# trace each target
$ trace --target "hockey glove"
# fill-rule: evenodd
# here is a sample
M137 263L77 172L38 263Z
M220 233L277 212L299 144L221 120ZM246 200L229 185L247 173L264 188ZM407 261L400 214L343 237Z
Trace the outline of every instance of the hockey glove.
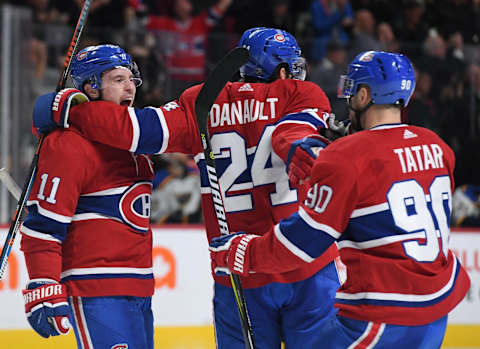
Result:
M251 234L247 234L243 232L239 232L219 237L213 238L209 248L215 274L220 276L229 274L232 272L244 276L249 276L249 254L250 242L260 236Z
M33 123L34 127L38 132L40 134L48 133L57 127L68 128L68 119L70 108L78 104L89 101L88 96L79 90L72 88L68 88L60 91L58 93L54 92L42 95L36 99L33 112Z
M307 179L310 175L314 161L318 155L319 151L326 147L329 142L329 140L319 135L312 134L312 135L296 141L292 143L286 161L287 170L292 185L296 185Z
M67 301L66 286L50 279L34 279L30 281L25 290L22 291L25 303L25 310L28 321L30 325L37 333L43 337L55 336L67 334L70 328L70 324L69 317L71 313L71 308Z
M323 128L319 130L320 134L331 141L333 141L339 138L343 137L352 133L351 125L350 120L345 120L339 121L335 119L335 114L331 114L327 120L329 128Z

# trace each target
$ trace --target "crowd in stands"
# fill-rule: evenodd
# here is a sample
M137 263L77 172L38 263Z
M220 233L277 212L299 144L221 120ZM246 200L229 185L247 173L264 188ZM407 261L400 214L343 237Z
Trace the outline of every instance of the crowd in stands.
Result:
M176 97L187 87L202 81L208 72L227 51L236 45L242 32L249 27L268 26L286 29L296 36L309 65L307 78L319 84L329 96L333 110L340 119L346 116L346 104L336 97L338 76L346 72L346 65L358 52L371 49L405 53L415 63L417 86L411 102L404 114L404 121L435 130L454 150L457 157L455 177L458 187L480 184L480 0L263 0L95 0L92 4L82 46L99 43L114 42L124 47L133 55L141 70L144 84L139 90L137 102L139 106L162 104ZM55 85L63 56L84 0L16 0L9 3L31 7L35 25L31 47L36 94L52 90ZM191 177L195 172L183 157L162 157L158 162L165 178L183 179L192 185ZM177 220L181 222L195 221L200 215L194 210L182 211L183 203L174 210L175 214L159 215L156 221ZM470 197L478 216L478 190ZM176 213L181 218L172 218ZM184 198L184 192L177 195Z

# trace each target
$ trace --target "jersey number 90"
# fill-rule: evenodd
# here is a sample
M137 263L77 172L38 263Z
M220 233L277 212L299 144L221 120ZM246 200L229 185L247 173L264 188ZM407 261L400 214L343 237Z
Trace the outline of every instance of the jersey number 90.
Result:
M395 225L408 233L412 234L412 240L403 243L406 254L417 261L422 262L432 262L436 259L440 251L440 246L439 237L441 242L443 255L448 256L449 224L449 218L452 206L451 183L448 176L439 176L434 179L429 187L429 194L427 195L420 184L415 179L394 183L387 194L387 199ZM421 244L417 239L425 238L425 243Z

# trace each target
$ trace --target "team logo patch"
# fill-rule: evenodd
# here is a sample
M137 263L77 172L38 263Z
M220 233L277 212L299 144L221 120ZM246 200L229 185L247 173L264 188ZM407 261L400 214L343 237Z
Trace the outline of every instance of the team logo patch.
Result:
M128 345L129 344L123 343L121 344L117 344L111 347L110 349L127 349L129 348Z
M84 59L85 59L86 55L87 55L87 51L83 51L78 54L77 55L77 60L80 61Z
M274 36L274 40L280 42L284 42L285 40L285 38L283 34L277 34Z
M123 219L128 225L137 230L146 233L149 229L149 225L151 206L151 202L152 182L139 182L134 184L124 192L119 202L119 207L120 213Z
M368 62L372 61L374 56L374 52L373 51L369 51L365 53L359 58L359 61L364 62Z

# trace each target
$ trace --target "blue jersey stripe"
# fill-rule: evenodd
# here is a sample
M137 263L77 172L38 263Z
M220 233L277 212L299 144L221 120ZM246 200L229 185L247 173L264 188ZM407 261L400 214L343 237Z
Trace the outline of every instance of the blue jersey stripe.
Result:
M62 241L66 238L68 223L62 223L55 220L47 217L39 213L36 205L32 205L28 207L29 213L25 219L23 223L24 226L32 230L50 235L58 240Z
M309 225L295 212L288 218L280 221L279 226L281 232L290 242L313 258L317 258L336 240L324 231L313 228Z
M164 139L164 131L158 115L154 108L146 108L144 109L135 109L135 113L139 124L140 134L137 148L135 152L137 154L155 154L159 152L162 148L163 143Z
M292 122L293 121L298 122L302 122L307 123L311 125L316 129L319 128L325 128L327 127L323 121L318 116L308 112L298 112L300 113L295 113L289 114L285 116L280 120L277 123L277 125L288 122Z

